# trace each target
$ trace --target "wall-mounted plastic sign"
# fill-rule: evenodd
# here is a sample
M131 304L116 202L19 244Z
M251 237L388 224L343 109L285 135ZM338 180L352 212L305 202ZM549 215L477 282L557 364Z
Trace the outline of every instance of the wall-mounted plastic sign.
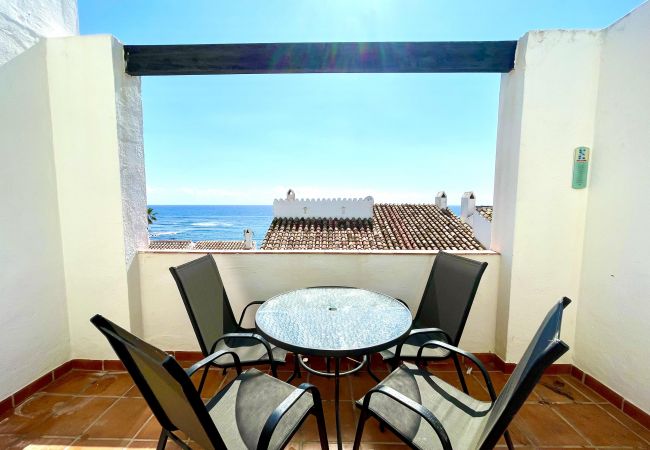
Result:
M588 168L589 164L590 150L588 147L577 147L574 151L573 176L572 179L572 188L577 189L584 189L587 184Z

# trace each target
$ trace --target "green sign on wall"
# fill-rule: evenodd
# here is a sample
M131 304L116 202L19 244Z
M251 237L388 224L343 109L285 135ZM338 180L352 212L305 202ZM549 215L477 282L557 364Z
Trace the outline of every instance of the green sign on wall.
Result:
M583 189L587 186L587 181L589 161L589 155L590 151L588 147L577 147L574 151L573 178L572 176L572 188L577 189Z

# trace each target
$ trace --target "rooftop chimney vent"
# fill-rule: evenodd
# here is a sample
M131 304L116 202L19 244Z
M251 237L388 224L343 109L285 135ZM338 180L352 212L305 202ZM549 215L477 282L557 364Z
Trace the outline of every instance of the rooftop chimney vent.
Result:
M244 247L246 250L250 250L254 248L255 247L255 243L253 242L253 238L254 232L250 229L244 229Z
M435 198L435 204L438 208L442 210L447 208L447 196L445 192L446 191L442 191L438 192Z
M476 202L474 194L472 191L469 191L464 193L461 199L461 213L460 217L461 221L466 223L471 216L476 212Z

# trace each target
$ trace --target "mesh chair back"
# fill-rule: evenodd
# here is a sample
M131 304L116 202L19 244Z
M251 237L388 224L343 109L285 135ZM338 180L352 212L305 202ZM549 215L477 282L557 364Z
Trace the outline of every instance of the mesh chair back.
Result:
M237 332L238 327L216 264L211 254L169 269L176 282L201 348L202 352L206 356L211 352L212 344L225 333Z
M161 426L170 431L181 430L206 449L220 448L223 444L218 432L197 392L186 373L170 355L148 344L100 315L96 315L90 320L106 337L138 387Z
M448 333L452 339L451 345L458 345L472 304L482 276L487 266L486 262L480 262L443 252L439 252L434 261L428 281L414 321L414 328L424 328L437 327Z
M541 377L544 371L563 354L570 348L559 338L563 310L571 301L566 297L561 300L550 310L511 376L494 404L487 421L480 441L482 443L480 448L493 448L516 413L520 408Z

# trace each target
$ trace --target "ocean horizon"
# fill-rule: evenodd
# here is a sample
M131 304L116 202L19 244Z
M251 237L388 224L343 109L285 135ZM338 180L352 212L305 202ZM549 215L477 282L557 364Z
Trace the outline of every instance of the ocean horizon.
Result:
M235 240L239 241L243 240L243 232L246 228L253 230L253 239L259 249L273 217L273 205L148 205L156 214L157 219L149 227L149 240L185 240L196 241L215 240L222 241ZM456 215L460 215L460 205L450 205L449 207Z

